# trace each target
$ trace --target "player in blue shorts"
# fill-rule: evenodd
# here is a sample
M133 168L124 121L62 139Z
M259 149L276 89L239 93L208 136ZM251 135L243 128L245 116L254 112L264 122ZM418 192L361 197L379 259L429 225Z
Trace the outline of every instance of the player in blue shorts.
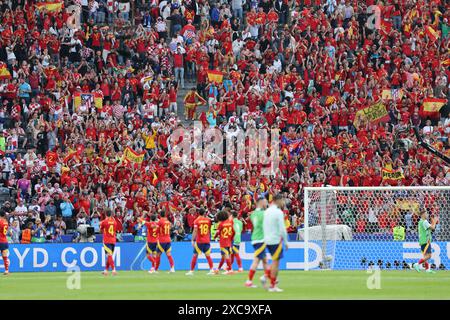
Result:
M263 225L264 235L264 241L272 257L272 260L270 276L270 285L269 292L281 292L284 291L276 286L280 260L283 258L283 241L287 251L288 246L287 243L287 233L284 220L284 215L282 210L284 207L284 198L279 194L274 197L273 202L265 212Z
M267 207L267 200L263 197L258 199L256 205L256 209L251 213L250 217L253 227L252 231L251 240L254 250L254 256L252 264L250 268L248 276L248 280L246 281L245 286L252 288L256 288L257 286L253 284L253 278L255 274L260 261L262 261L264 270L267 274L271 271L267 268L266 249L266 244L264 243L263 220L264 222L264 211ZM266 279L264 275L260 278L262 282L265 283Z

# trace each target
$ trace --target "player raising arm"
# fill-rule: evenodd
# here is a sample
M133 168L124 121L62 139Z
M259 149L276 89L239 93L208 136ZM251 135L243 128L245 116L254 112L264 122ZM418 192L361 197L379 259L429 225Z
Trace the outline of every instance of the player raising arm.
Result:
M233 274L231 262L231 250L232 240L234 236L233 221L229 219L228 212L224 211L219 212L217 217L219 221L218 228L214 239L217 239L219 236L219 241L222 258L227 264L227 269L223 274Z
M8 228L8 223L6 219L6 215L5 211L0 209L0 250L4 263L4 269L5 267L4 275L8 275L9 273L9 265L10 263L8 257L8 253L9 247L7 238Z
M174 266L174 262L173 258L171 254L171 240L170 235L172 226L170 221L166 218L166 214L163 209L160 213L160 220L158 221L159 229L159 241L157 246L158 250L157 254L156 261L155 271L157 271L159 267L162 253L165 253L168 259L170 265L170 269L169 273L174 273L175 271Z
M425 265L426 272L431 273L435 273L435 270L430 269L430 265L428 262L432 255L431 246L431 242L432 238L431 231L434 231L438 223L438 219L434 217L431 218L431 225L428 219L428 214L426 210L422 208L421 215L421 219L418 224L419 242L423 256L423 258L413 265L414 269L418 272L420 272L420 265L423 264Z
M103 245L105 252L107 256L107 261L103 273L106 277L108 274L109 267L111 267L113 276L117 274L115 267L113 258L113 254L116 242L116 234L118 227L117 222L113 216L112 210L106 210L106 217L100 224L100 230L103 235Z
M191 270L185 274L189 276L194 275L194 270L197 262L198 256L202 253L204 253L209 265L210 271L208 275L214 275L213 262L210 256L210 243L211 223L211 219L205 216L205 210L200 208L199 212L199 216L195 219L194 223L194 227L192 235L192 245L194 249L193 255L191 263Z
M256 285L253 284L253 277L261 260L268 279L270 279L269 275L270 271L267 265L266 252L266 244L264 243L263 220L264 222L264 211L267 207L267 201L263 196L257 200L256 209L251 213L250 218L253 226L251 238L252 243L254 250L254 256L252 264L249 271L248 279L245 284L246 287L256 288ZM264 284L265 282L264 274L261 279Z
M238 272L243 272L242 263L242 261L240 257L239 252L241 240L241 236L243 228L243 223L238 217L238 212L236 211L232 211L233 222L233 226L235 234L234 236L232 249L231 258L231 263L233 264L235 258L238 266Z
M156 265L157 248L159 235L159 226L156 221L157 217L154 213L150 217L150 222L142 221L141 226L145 225L147 230L147 242L146 247L148 260L151 262L152 268L147 272L152 273L156 273L155 269Z
M283 290L277 287L276 284L279 268L279 264L280 260L283 256L283 240L287 250L287 234L284 219L284 215L282 210L284 207L284 198L278 193L274 198L273 202L265 212L263 224L264 240L272 257L271 271L269 275L270 277L270 285L269 292L282 292Z

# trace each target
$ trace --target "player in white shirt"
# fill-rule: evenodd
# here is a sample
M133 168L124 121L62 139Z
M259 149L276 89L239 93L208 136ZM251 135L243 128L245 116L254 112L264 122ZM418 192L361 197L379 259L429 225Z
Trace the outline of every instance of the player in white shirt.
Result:
M279 263L283 256L283 241L286 249L288 249L287 240L288 240L286 228L284 220L284 214L282 210L285 205L285 200L280 194L274 195L273 203L266 210L264 214L264 221L263 225L264 235L264 242L272 257L272 260L270 276L270 283L269 292L280 292L284 291L276 286L279 269Z

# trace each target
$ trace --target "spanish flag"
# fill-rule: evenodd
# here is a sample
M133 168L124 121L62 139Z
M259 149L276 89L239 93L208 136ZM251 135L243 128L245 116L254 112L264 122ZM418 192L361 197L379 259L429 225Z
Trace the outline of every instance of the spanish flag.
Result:
M392 169L392 166L390 165L386 165L382 170L381 172L382 180L401 180L405 178L403 173L402 170L398 169Z
M207 75L208 73L208 79L211 83L212 82L222 83L223 79L223 73L221 71L215 70L208 70Z
M45 9L49 12L58 12L62 10L63 6L63 2L42 2L36 4L37 9L41 11L41 10Z
M422 105L420 109L420 113L421 117L425 118L429 117L433 118L437 118L442 107L447 103L447 99L431 98L425 98Z
M69 148L68 151L67 155L64 157L63 162L66 163L77 155L77 150L73 150Z
M140 164L142 163L144 159L145 151L140 152L137 152L129 147L127 147L124 151L122 160L126 160L129 162Z
M7 79L11 79L11 74L8 69L5 63L1 62L0 63L0 80Z
M437 31L430 26L426 26L425 29L425 33L432 42L435 42L440 36L439 31Z

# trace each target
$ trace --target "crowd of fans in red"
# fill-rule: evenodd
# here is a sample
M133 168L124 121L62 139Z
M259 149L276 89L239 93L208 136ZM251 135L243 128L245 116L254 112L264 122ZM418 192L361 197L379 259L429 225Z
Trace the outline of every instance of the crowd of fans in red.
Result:
M419 125L426 140L444 153L448 150L450 129L447 104L431 119L426 118L419 111L425 97L448 98L449 58L448 24L449 6L447 1L398 0L376 1L296 0L224 1L188 0L137 2L130 12L121 12L117 2L98 0L64 3L66 9L49 11L36 7L34 0L0 1L0 113L1 183L15 194L2 208L8 212L12 226L20 229L31 228L36 237L52 232L52 237L85 222L96 225L106 208L113 208L126 231L132 232L138 216L164 208L178 229L189 231L198 208L204 206L213 215L224 205L231 205L252 228L247 216L257 196L284 192L289 200L287 215L292 232L302 223L302 187L308 186L450 185L447 168L442 161L417 146L412 127ZM284 137L298 143L294 152L282 152L279 169L274 176L260 176L261 165L206 166L198 162L187 168L172 163L168 138L175 128L184 124L181 89L193 87L205 99L206 110L195 115L206 126L215 126L225 131L235 128L278 128ZM379 122L355 121L357 111L381 101L386 105L389 120ZM141 164L123 162L123 151L128 147L146 156ZM382 168L403 172L401 179L382 179ZM383 90L401 89L401 96L382 99ZM75 100L86 92L100 99L102 103ZM208 70L219 71L224 79L210 81ZM379 13L370 14L370 5L378 5Z

